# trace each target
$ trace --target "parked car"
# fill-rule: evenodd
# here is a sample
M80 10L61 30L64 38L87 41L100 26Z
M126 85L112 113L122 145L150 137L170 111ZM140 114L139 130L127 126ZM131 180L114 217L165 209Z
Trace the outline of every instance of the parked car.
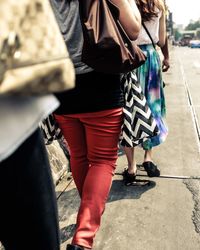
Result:
M180 39L179 44L181 46L189 46L189 42L190 42L192 38L190 35L186 35Z
M200 40L191 40L189 43L189 47L194 48L200 48Z

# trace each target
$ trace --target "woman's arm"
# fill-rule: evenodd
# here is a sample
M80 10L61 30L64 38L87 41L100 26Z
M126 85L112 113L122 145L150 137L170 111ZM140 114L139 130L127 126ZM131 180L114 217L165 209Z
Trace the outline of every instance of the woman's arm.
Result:
M165 45L166 37L166 20L165 9L164 5L163 0L161 0L157 1L161 3L160 4L162 7L162 15L159 21L159 40L158 44L161 48L162 47Z
M160 19L159 24L159 40L158 44L161 48L162 47L165 45L166 33L166 27L165 18L165 14L163 13Z
M168 42L168 38L166 37L165 45L162 47L161 48L162 53L164 58L162 64L162 71L164 72L168 71L169 67L170 69L169 55Z
M119 19L121 24L129 37L132 40L136 40L139 34L139 33L141 26L141 17L138 9L136 5L134 0L111 0L120 10L120 15Z

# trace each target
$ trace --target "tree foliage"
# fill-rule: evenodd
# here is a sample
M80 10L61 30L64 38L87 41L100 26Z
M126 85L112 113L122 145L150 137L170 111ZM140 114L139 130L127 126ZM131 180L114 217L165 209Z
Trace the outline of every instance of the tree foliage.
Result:
M181 34L178 29L174 29L174 37L176 41L180 39L179 38L181 37Z
M200 38L200 30L198 30L196 35L199 40Z
M185 30L197 30L195 29L200 28L200 21L196 21L196 22L189 23L185 28Z

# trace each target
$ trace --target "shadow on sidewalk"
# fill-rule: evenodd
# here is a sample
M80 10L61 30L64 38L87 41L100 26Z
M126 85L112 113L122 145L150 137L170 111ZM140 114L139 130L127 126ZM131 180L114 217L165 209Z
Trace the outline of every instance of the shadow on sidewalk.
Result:
M73 237L73 236L75 232L75 230L76 224L71 224L67 226L60 229L60 240L61 244Z
M148 191L156 186L156 182L152 181L149 182L149 185L139 186L125 186L122 180L113 180L113 181L110 193L109 198L107 202L111 202L123 199L139 199L142 195L144 193Z
M72 189L65 191L62 193L58 200L59 219L60 222L66 221L69 217L78 212L79 204L80 204L80 200L79 195L76 188L72 188Z
M113 202L118 200L127 199L139 199L142 195L144 193L150 190L156 186L156 184L154 181L150 181L150 185L140 186L125 186L122 180L113 180L113 181L109 197L107 203ZM62 193L58 200L59 206L59 221L64 221L74 214L76 214L78 211L80 200L78 193L75 187L70 190L68 190ZM63 243L68 240L73 236L75 229L76 224L70 224L60 229L60 237L61 243Z

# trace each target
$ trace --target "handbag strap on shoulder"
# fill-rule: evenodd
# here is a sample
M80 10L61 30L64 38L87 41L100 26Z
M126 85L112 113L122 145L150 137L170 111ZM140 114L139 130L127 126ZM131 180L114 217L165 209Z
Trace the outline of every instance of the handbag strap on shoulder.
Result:
M145 22L142 22L142 26L143 26L151 41L154 48L155 50L156 48L156 46L149 31L144 23Z

